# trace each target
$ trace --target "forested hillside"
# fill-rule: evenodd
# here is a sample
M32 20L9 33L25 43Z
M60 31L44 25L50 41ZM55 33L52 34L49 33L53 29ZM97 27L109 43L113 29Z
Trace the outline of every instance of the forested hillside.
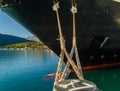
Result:
M17 43L29 42L33 42L30 40L28 40L20 37L9 35L3 34L0 34L0 46L3 46Z

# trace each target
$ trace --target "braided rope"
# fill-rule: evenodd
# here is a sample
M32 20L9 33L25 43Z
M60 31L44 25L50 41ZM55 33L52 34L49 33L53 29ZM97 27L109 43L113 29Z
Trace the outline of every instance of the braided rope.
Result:
M57 1L58 2L54 2L53 9L56 13L57 19L58 27L60 38L60 45L61 49L60 58L58 64L57 73L56 71L56 76L55 80L54 85L64 80L67 72L70 66L70 64L73 68L75 72L79 79L83 80L84 79L83 76L81 67L78 66L81 66L79 60L80 62L78 52L76 44L76 38L75 23L75 13L77 13L77 11L76 4L73 4L71 10L71 11L73 14L73 47L72 47L70 55L69 54L66 49L65 45L65 41L62 34L61 24L60 21L58 9L59 9L59 2ZM62 63L64 59L64 56L66 56L68 60L67 64L62 74L61 76L62 64ZM72 59L74 52L76 56L74 57L76 57L77 65L77 67L74 61Z
M78 69L81 74L81 75L83 79L83 74L80 62L78 51L76 44L76 35L75 22L75 13L77 13L77 7L75 6L77 6L75 2L76 1L72 2L71 13L72 11L73 17L73 40L71 52L70 55L72 59L74 53L75 51L75 56L77 64ZM61 77L60 81L63 81L65 78L67 72L70 66L70 65L69 61L68 61L64 70Z

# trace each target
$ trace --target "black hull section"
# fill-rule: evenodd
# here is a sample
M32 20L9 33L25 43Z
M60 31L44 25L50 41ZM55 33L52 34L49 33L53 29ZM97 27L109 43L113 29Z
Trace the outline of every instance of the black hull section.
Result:
M81 60L83 60L85 61L82 61L82 65L83 63L85 67L96 65L101 65L118 63L120 62L120 54L119 56L120 52L119 50L120 50L120 49L82 49L84 50L80 50L81 52L80 51Z
M77 44L80 57L82 64L83 67L90 66L108 64L116 63L120 63L120 34L120 3L112 0L76 0L78 5L78 12L76 16ZM52 0L5 0L5 2L1 4L2 8L2 11L5 12L14 19L25 27L34 34L59 56L60 50L59 42L58 38L59 36L58 32L56 16L54 11L52 11L52 7L53 3ZM62 28L64 37L65 37L67 50L70 52L72 44L72 15L70 11L71 5L71 0L60 0L60 10L59 10L61 21Z

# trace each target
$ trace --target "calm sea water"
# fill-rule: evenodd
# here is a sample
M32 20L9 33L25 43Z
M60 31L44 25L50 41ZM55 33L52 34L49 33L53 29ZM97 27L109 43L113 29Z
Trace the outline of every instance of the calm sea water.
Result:
M4 50L0 51L0 91L52 91L53 81L54 81L54 77L49 77L46 75L52 73L56 72L56 70L58 58L55 54L52 54L47 51L44 50L40 51L7 51ZM101 90L102 91L120 91L120 68L116 68L114 69L106 69L102 70L86 71L84 72L85 78L94 82Z

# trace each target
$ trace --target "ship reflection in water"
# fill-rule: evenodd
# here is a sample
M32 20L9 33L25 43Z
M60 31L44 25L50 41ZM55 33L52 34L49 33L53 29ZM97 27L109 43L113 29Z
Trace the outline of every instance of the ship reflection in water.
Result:
M53 81L54 83L54 77L47 76L47 74L54 73L56 72L57 63L58 61L58 57L54 54L49 54L51 53L45 50L37 51L24 51L6 50L1 50L0 53L0 91L52 91ZM120 79L120 69L119 67L117 68L108 69L96 70L88 71L84 71L84 75L86 79L94 82L101 91L120 91L120 85L119 87Z
M84 72L85 74L85 78L94 82L95 82L98 87L99 87L100 91L119 91L120 89L120 84L119 86L120 82L120 67L115 67L117 68L112 68L99 70L89 71Z

